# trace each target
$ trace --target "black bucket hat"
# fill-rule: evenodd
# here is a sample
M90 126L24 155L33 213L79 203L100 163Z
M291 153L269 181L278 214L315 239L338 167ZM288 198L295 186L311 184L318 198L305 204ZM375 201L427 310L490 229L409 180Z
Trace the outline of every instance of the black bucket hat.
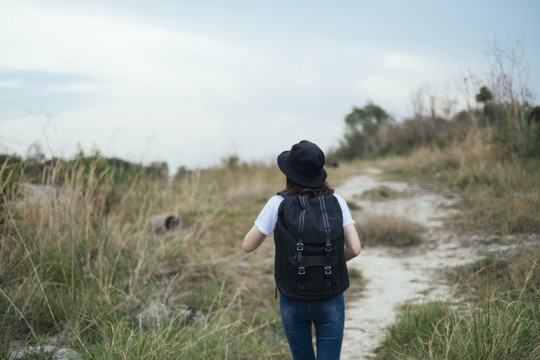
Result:
M277 158L277 162L280 169L289 179L298 184L305 187L314 188L322 186L327 176L326 170L323 167L325 163L325 156L323 152L317 145L306 140L303 140L292 146L290 151L283 151Z

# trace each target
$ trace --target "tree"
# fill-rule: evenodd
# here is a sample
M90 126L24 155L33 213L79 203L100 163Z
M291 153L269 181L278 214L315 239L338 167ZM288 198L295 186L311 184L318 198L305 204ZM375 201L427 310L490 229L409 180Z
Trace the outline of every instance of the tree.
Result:
M495 113L494 108L491 104L494 98L493 93L486 86L482 86L479 91L479 92L475 97L476 101L484 105L484 109L483 109L486 122L486 126L490 126L490 121L494 114Z
M477 102L479 102L485 104L492 100L493 99L493 95L491 91L485 86L484 86L480 88L479 92L476 96L475 98Z
M387 112L381 107L368 101L367 105L362 108L353 108L352 112L345 117L345 121L349 129L353 131L357 131L366 135L372 135L376 133L380 125L387 123L391 119Z
M340 148L336 153L337 157L348 159L365 155L368 149L368 138L375 137L378 130L382 125L391 121L389 114L381 107L369 102L362 108L353 107L353 110L345 118L346 128L346 132Z

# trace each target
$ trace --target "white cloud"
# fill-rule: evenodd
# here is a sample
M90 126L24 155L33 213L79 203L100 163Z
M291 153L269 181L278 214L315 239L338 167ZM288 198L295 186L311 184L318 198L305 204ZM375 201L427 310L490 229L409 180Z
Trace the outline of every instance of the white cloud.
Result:
M43 85L40 89L46 93L84 93L88 106L64 109L55 119L55 130L49 129L50 142L56 144L58 149L73 148L77 142L87 147L95 143L105 151L124 154L134 160L152 153L151 149L169 148L169 153L176 145L187 150L179 154L177 161L195 165L191 158L200 161L207 154L185 155L199 143L219 143L219 137L227 126L218 105L214 104L217 98L221 104L245 102L249 94L250 80L245 74L250 72L250 67L258 68L261 62L256 55L236 44L195 34L167 31L124 19L116 21L40 7L15 4L0 14L0 45L4 56L0 57L0 71L26 71L81 75L92 80L77 80ZM20 142L27 144L44 137L36 128L35 120L24 116L2 122L2 133L16 135ZM22 82L6 81L3 86L22 85ZM210 152L222 150L208 147ZM165 146L166 140L174 145Z
M397 53L390 53L385 55L382 62L382 66L389 69L394 70L408 70L422 68L426 66L433 66L433 62L431 59L424 57L411 54Z
M374 67L368 76L362 78L357 81L356 86L359 92L366 95L369 99L388 109L395 114L406 115L411 115L411 96L420 89L430 91L429 87L434 83L434 78L440 81L449 76L453 76L458 73L458 69L456 65L450 64L443 60L411 53L388 52L380 54L379 66ZM449 91L445 91L444 96L450 96ZM432 96L440 96L433 92Z
M216 5L207 12L204 2L188 6L182 2L160 2L150 14L143 13L141 3L134 2L129 9L112 2L68 2L48 0L0 0L0 87L3 96L0 141L22 147L16 150L24 154L28 144L44 138L38 122L15 108L38 103L42 95L48 111L56 113L47 133L57 151L76 148L77 142L89 149L94 142L108 155L124 156L133 161L167 160L171 165L206 166L234 151L243 158L253 159L283 150L302 138L310 138L325 148L335 145L343 130L343 118L353 105L362 106L370 99L398 117L411 114L411 94L421 87L439 82L458 66L427 43L419 44L413 35L398 41L393 26L399 29L402 18L412 24L412 19L401 17L382 22L375 17L365 16L367 22L358 22L354 12L375 11L370 7L351 5L344 14L339 6L309 8L308 13L302 6L286 3L291 13L283 18L256 5L248 11L233 11L231 5ZM180 16L177 23L168 12L174 9ZM311 14L326 21L304 21ZM446 98L446 93L438 91L438 98ZM414 35L414 27L409 27L407 34Z
M73 94L74 93L96 93L102 90L103 86L104 85L93 82L74 82L70 83L55 85L46 85L45 89L52 92L67 93Z
M11 89L15 88L19 88L23 86L24 85L24 81L21 79L7 79L3 80L0 80L0 88Z
M0 43L2 47L2 57L0 57L0 68L11 70L25 70L64 73L76 73L105 80L114 79L133 84L148 84L168 81L172 84L181 84L185 88L196 89L209 80L219 84L223 81L230 83L232 80L226 70L215 65L221 62L226 64L234 59L250 57L249 52L234 45L215 39L194 34L167 31L125 20L114 20L87 16L77 13L64 13L58 10L50 10L45 7L31 7L14 4L0 13Z

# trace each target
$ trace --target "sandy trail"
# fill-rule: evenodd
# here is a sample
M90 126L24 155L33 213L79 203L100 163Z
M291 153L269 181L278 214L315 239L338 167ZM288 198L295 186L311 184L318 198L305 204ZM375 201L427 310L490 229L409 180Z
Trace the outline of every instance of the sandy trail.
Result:
M450 205L454 200L429 192L417 186L403 182L383 181L378 179L379 169L369 168L360 175L354 177L336 188L336 192L348 200L360 205L362 209L355 217L365 214L390 214L407 217L425 228L421 245L406 249L381 246L371 247L364 246L360 256L350 261L347 265L360 269L367 283L360 299L347 304L345 336L343 346L342 359L369 359L376 347L384 340L384 328L394 320L396 307L408 301L422 301L436 299L449 299L450 289L444 284L438 271L446 267L469 263L478 258L480 249L463 245L463 241L457 235L447 232L442 226L445 217L449 216L452 210L442 205ZM374 201L359 196L365 191L379 188L385 186L397 192L410 194L382 201Z

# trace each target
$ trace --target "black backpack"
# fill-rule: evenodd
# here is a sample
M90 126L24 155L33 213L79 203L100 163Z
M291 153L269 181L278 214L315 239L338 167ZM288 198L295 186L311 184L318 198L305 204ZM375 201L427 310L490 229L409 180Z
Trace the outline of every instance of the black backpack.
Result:
M344 239L342 210L336 197L332 195L316 197L308 191L301 194L285 196L278 210L278 218L274 232L275 252L275 281L280 293L287 297L306 300L317 300L324 299L339 295L349 287L349 281L344 252Z

